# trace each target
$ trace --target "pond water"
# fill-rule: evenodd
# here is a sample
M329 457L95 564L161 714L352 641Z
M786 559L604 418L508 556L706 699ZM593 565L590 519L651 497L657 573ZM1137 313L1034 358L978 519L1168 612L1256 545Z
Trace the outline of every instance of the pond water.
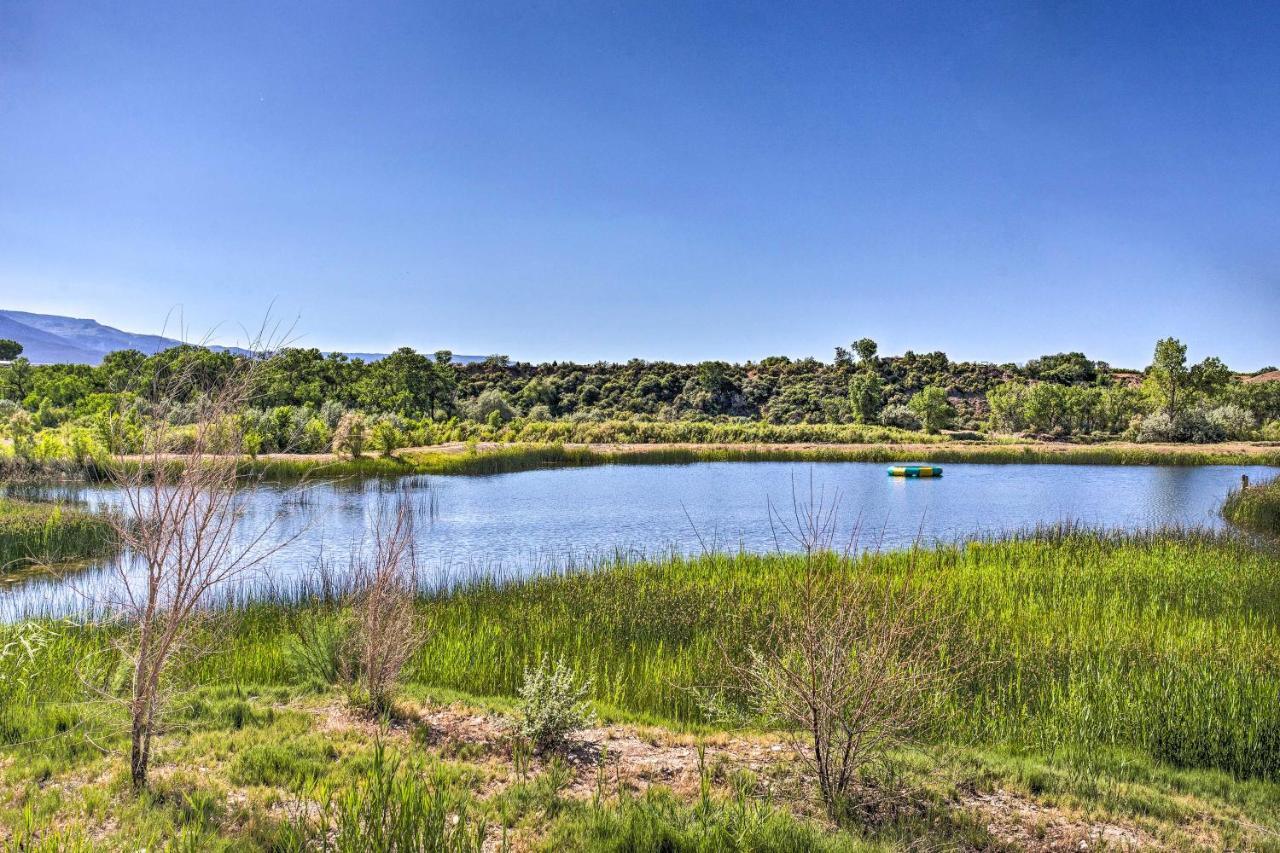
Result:
M320 484L301 492L265 485L245 494L244 530L256 531L275 518L273 535L292 540L243 583L253 588L281 587L315 575L321 562L339 574L362 541L379 502L401 490L421 501L416 535L423 582L437 583L480 573L524 573L621 554L631 556L711 549L762 551L796 546L771 520L770 504L783 519L792 519L793 494L805 501L811 488L829 504L839 496L842 546L855 534L858 548L893 549L918 541L933 542L1004 533L1062 521L1125 530L1168 525L1218 527L1217 507L1244 473L1256 481L1276 472L1268 467L1209 466L1205 467L947 464L942 478L905 480L886 476L886 465L873 463L727 463L632 465L534 471L482 477L427 476ZM110 561L101 561L62 579L36 575L11 580L0 589L0 621L26 613L67 613L106 600L116 573ZM37 496L69 498L93 507L113 506L120 497L110 486L43 488Z

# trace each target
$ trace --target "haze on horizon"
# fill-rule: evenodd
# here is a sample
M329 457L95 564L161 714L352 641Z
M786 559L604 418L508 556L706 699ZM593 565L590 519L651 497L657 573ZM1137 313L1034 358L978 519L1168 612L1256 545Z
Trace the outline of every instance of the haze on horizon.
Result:
M134 332L158 332L176 306L193 332L255 323L267 309L296 322L303 346L381 352L398 346L510 355L521 360L756 359L772 354L830 356L832 346L871 335L885 352L945 350L954 360L1015 361L1069 349L1131 368L1148 364L1155 339L1172 334L1244 371L1280 361L1280 147L1280 8L1258 5L1080 4L1034 9L1025 4L671 4L253 4L104 4L0 0L0 308L88 317Z

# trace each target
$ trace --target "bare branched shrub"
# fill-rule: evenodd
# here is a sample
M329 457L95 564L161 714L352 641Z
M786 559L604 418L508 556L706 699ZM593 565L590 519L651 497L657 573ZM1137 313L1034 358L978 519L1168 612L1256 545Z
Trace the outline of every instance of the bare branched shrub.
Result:
M353 568L353 610L350 639L351 649L343 664L349 669L344 675L353 688L352 698L375 713L382 714L390 711L404 665L424 641L425 635L420 628L416 607L417 578L414 545L414 511L410 499L402 497L390 507L380 503L373 524L372 553L355 557Z
M368 430L364 416L360 412L350 411L343 413L334 430L331 445L334 454L340 456L346 456L352 459L358 459L362 457L365 444L368 438Z
M858 793L861 772L906 741L927 722L959 671L957 659L948 656L953 644L944 642L954 620L940 613L935 594L917 581L913 560L903 573L890 577L859 576L849 547L840 552L833 547L840 499L815 498L811 489L807 503L794 498L791 520L773 512L775 524L803 550L803 566L795 597L769 618L764 642L730 667L750 699L753 711L789 732L793 749L816 779L822 801L833 820L846 816Z
M244 484L238 474L241 442L236 415L250 402L265 354L212 362L212 358L174 358L169 369L155 377L141 417L141 452L133 455L116 454L105 467L122 494L121 511L115 515L116 532L131 559L116 561L116 596L108 604L127 628L120 652L131 668L127 703L130 723L130 775L135 788L146 786L153 739L168 698L167 674L174 657L185 650L213 591L261 564L288 542L272 535L274 521L267 521L254 530L237 529L243 510ZM190 423L180 428L173 426L169 414L181 404ZM174 440L179 428L183 439Z

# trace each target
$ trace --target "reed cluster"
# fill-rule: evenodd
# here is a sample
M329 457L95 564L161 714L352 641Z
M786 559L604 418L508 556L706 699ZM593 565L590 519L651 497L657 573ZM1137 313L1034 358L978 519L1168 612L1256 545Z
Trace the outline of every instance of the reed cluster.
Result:
M1222 513L1225 519L1243 529L1258 533L1280 535L1280 478L1275 478L1266 482L1232 491L1224 502Z
M111 553L118 546L114 530L109 520L97 514L61 504L31 502L0 498L0 574L34 564L54 564L86 559Z

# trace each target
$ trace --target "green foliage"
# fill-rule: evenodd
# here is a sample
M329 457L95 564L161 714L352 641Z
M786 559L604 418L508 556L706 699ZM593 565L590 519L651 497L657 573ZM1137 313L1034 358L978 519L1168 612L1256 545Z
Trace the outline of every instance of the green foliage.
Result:
M549 655L544 654L537 664L526 669L519 693L521 704L520 733L541 750L548 750L564 744L575 732L592 724L594 719L586 698L591 692L592 684L590 679L580 680L562 656L553 662Z
M918 419L926 433L936 433L950 426L956 411L948 399L945 389L935 386L930 386L913 396L908 405L911 411Z
M621 364L519 363L502 356L456 366L446 351L430 357L404 347L371 364L311 349L283 349L263 365L257 405L242 414L246 453L319 453L342 444L341 455L352 456L352 447L420 446L453 441L719 441L721 436L743 435L742 441L778 441L767 427L812 427L794 441L882 441L887 437L841 430L877 424L918 430L922 418L904 407L929 388L946 389L955 427L1066 436L1135 434L1140 417L1162 409L1174 423L1188 411L1236 405L1261 425L1280 418L1280 382L1242 383L1215 357L1187 367L1185 346L1173 338L1161 340L1141 391L1124 383L1109 366L1076 352L1041 356L1024 366L952 361L942 352L882 356L870 338L837 350L834 362L773 356L742 364L715 361L687 364L633 360ZM0 398L23 412L10 443L22 458L86 459L94 455L138 452L142 430L139 411L177 371L189 371L197 378L190 399L174 401L169 418L174 427L189 423L200 388L210 386L235 366L235 356L186 345L151 356L129 351L112 353L99 365L31 365L21 357L0 372ZM367 426L353 441L338 433L344 413L359 412ZM1217 424L1224 435L1241 434L1242 417ZM399 435L373 433L389 414ZM0 424L7 427L14 411L0 408ZM927 429L943 429L937 417L930 416Z
M11 339L0 339L0 361L11 361L19 357L24 349L21 343Z
M404 434L391 417L383 417L376 422L371 432L372 443L382 456L389 458L393 456L396 450L404 445Z
M110 554L118 547L115 531L110 519L86 511L58 504L25 502L0 498L0 575L13 569L33 564L56 564Z
M1241 528L1255 532L1280 536L1280 478L1275 478L1267 482L1253 485L1246 488L1233 490L1228 496L1222 509L1224 518Z
M856 422L864 424L876 423L883 405L883 385L877 374L867 371L860 371L849 380L849 395Z
M469 797L450 786L446 777L420 762L408 761L388 751L380 741L375 749L371 765L352 786L325 799L318 817L299 816L286 828L280 847L289 850L318 850L339 853L477 853L483 849L486 824L473 818Z

